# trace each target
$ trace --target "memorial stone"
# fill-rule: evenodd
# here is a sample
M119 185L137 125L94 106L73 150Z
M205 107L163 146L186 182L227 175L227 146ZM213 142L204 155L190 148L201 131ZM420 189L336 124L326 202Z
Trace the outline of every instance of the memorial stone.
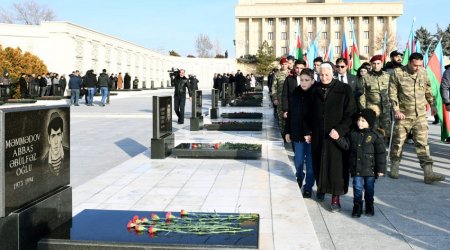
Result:
M225 107L225 105L226 107L228 103L227 101L228 97L227 99L227 85L226 83L222 83L222 93L221 106Z
M212 89L211 98L211 102L212 106L210 110L210 115L211 119L216 119L218 118L219 108L219 90L217 89Z
M201 129L203 129L203 125L202 104L202 91L200 90L196 90L192 99L192 115L190 119L190 131L197 131Z
M151 159L163 159L171 154L171 150L174 146L174 135L172 132L172 96L153 96L153 137L151 140Z
M70 106L25 107L0 109L0 240L0 249L32 249L36 248L37 241L48 232L71 219L72 215L72 193L70 184Z

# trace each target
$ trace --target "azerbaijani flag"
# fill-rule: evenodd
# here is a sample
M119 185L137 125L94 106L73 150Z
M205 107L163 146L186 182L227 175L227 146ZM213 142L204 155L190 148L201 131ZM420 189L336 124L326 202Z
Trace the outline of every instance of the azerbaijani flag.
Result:
M405 65L407 65L410 56L413 51L413 44L414 44L413 40L414 33L413 28L415 21L416 18L414 17L412 22L409 36L404 53L403 58L402 64Z
M444 70L443 55L443 51L441 41L439 41L433 54L429 60L427 67L427 72L431 83L432 93L435 98L437 113L441 126L441 140L444 141L450 136L450 125L449 112L446 111L445 106L442 101L442 98L440 92L440 86Z
M427 47L427 48L423 56L424 56L424 67L426 68L428 64L429 59L429 55L430 45L431 45L430 43Z
M361 65L360 59L360 55L358 50L357 43L354 30L353 28L353 24L351 21L350 23L352 31L352 38L353 42L352 51L352 55L351 74L353 75L357 75L357 71L358 69Z
M347 45L346 33L344 30L344 34L342 42L342 48L341 57L346 59L350 65L350 62L351 64L350 59L349 53Z
M303 59L303 53L301 39L301 35L299 25L297 25L297 32L296 51L295 56L297 60Z
M384 35L383 43L382 48L382 65L384 66L386 62L387 56L386 45L387 47L387 32L385 32Z

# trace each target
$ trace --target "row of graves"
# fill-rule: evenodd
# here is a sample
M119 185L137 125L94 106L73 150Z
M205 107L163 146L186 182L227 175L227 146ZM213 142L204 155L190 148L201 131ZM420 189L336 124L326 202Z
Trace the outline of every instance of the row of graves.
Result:
M220 142L212 140L208 142L181 143L175 146L175 135L172 130L172 96L153 96L153 137L151 141L151 159L162 159L169 157L184 159L189 158L202 158L215 160L226 159L259 159L261 156L262 144L255 144L228 142ZM192 109L190 121L190 131L206 130L206 132L214 130L239 131L262 131L263 112L242 112L220 113L219 100L222 106L239 107L262 107L262 93L254 93L245 95L239 98L234 97L230 87L221 97L218 89L211 89L211 106L208 112L213 123L205 125L202 111L203 105L203 96L201 90L195 91L192 100ZM199 239L208 239L207 244L192 247L206 248L253 249L259 249L259 214L252 213L248 214L238 213L233 214L217 211L211 214L193 212L195 218L203 221L204 217L212 218L217 217L217 226L224 229L217 231L214 226L209 229L205 228L204 235L190 232L183 243L190 245L189 241L195 242ZM178 234L162 233L160 236L170 242ZM226 120L233 119L233 121L214 121L222 118ZM184 221L180 220L178 225L183 225ZM182 217L185 211L181 211ZM190 223L196 224L195 220Z
M209 213L190 211L129 211L86 209L74 216L72 212L72 188L70 184L70 170L73 163L70 159L70 106L66 105L50 106L0 107L0 250L17 249L84 249L259 249L259 214L251 213ZM153 96L153 137L151 141L151 158L156 160L171 156L177 158L210 158L257 159L261 157L261 145L229 142L193 143L174 145L175 135L172 130L172 96ZM203 125L202 108L202 91L196 91L192 108L191 129L200 130L209 124ZM262 113L249 113L238 112L219 114L223 118L262 119ZM212 90L213 98L211 116L215 112L217 120L219 113L218 103L219 95L217 90ZM215 126L219 130L250 130L246 123L242 122L241 126ZM262 122L257 126L253 123L252 130L261 130Z

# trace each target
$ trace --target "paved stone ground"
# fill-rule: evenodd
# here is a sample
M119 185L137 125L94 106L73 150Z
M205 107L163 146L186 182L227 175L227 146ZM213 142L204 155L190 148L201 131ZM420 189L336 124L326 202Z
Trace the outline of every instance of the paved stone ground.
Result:
M257 161L236 161L232 160L216 161L205 159L181 160L170 157L163 160L149 160L149 149L152 132L151 95L171 95L173 90L158 90L128 93L124 92L112 97L111 104L105 107L88 107L83 105L72 108L71 121L71 182L74 189L74 214L85 208L149 210L178 210L182 208L193 210L235 212L257 211L262 214L260 242L263 249L447 249L450 242L450 202L449 181L426 186L412 145L406 145L399 179L382 178L377 181L375 193L376 215L371 218L363 216L359 219L351 219L352 191L342 198L342 213L329 213L329 195L321 204L312 199L302 199L293 175L292 152L285 150L275 128L269 107L261 108L265 115L263 133L242 133L190 131L188 119L183 126L174 123L176 142L223 140L263 143L263 157ZM435 171L442 173L448 177L450 173L450 146L438 142L439 128L430 124L431 153L435 161ZM210 98L205 94L203 107L210 107ZM191 109L188 101L186 111Z

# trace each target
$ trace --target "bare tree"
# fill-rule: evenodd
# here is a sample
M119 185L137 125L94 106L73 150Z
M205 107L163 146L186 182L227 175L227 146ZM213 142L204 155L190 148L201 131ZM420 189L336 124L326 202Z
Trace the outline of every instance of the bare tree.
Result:
M18 3L13 3L9 9L3 9L5 8L0 9L0 22L9 23L15 23L31 25L37 25L44 21L53 21L56 16L53 10L46 5L41 5L32 0Z
M393 49L398 49L398 42L396 34L391 32L389 29L386 34L386 38L387 42L386 47L387 54L389 54L389 52L395 50ZM375 38L375 49L376 51L379 50L381 51L383 46L384 40L384 32L380 32L382 31L378 32Z
M209 37L209 36L203 34L199 34L196 41L196 50L198 54L198 57L203 58L208 58L212 57L212 53L213 45Z

